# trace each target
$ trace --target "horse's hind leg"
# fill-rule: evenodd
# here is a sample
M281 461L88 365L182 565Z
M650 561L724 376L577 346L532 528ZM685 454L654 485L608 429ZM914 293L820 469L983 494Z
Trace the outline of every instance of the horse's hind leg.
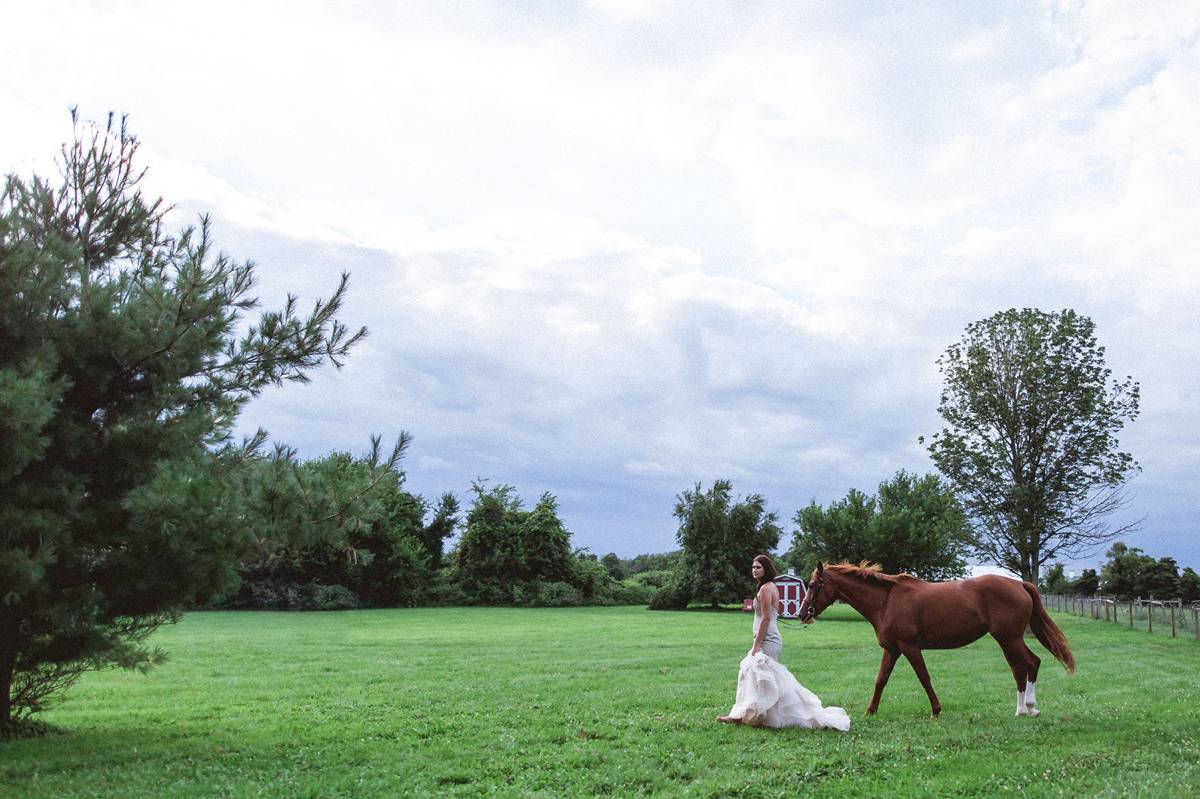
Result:
M921 684L926 692L930 702L932 715L936 717L940 714L941 708L940 702L934 690L920 649L915 646L902 647L902 652L909 661Z
M875 714L884 689L889 679L899 653L898 650L885 649L883 655L872 698L866 710L867 715Z
M1027 660L1027 680L1025 692L1026 707L1029 715L1035 717L1040 714L1036 702L1036 683L1040 667L1040 659L1022 639L1021 644Z
M1027 697L1028 679L1030 668L1033 663L1032 658L1036 658L1024 643L1023 638L1018 637L999 640L1000 645L1012 672L1017 688L1016 716L1028 715L1035 716L1040 713L1035 707L1031 709L1028 704Z

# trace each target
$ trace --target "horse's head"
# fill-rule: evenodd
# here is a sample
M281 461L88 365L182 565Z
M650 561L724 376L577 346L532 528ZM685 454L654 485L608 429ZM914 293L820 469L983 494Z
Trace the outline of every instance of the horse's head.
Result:
M837 598L837 590L835 586L826 582L826 573L823 563L818 561L817 567L812 572L805 595L798 611L798 617L802 623L809 624L827 607Z

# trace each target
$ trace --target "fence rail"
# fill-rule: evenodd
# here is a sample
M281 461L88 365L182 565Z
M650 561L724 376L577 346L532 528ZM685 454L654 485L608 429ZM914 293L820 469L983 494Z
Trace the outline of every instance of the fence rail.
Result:
M1115 597L1043 594L1042 601L1045 608L1125 625L1133 629L1140 629L1152 633L1169 633L1172 637L1187 635L1200 640L1200 602L1185 603L1180 600L1159 600L1152 597L1127 600Z

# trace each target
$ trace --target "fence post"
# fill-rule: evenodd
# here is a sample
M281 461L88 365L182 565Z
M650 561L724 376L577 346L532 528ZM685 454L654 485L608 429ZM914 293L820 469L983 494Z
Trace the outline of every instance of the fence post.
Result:
M1132 598L1129 602L1129 625L1132 630L1134 625L1133 620L1133 602Z
M1154 607L1152 597L1151 600L1147 606L1148 612L1148 632L1152 632L1153 612Z
M1194 606L1192 610L1193 614L1193 629L1197 640L1200 640L1200 609Z
M1171 623L1171 636L1172 638L1176 637L1175 608L1173 604L1170 609Z

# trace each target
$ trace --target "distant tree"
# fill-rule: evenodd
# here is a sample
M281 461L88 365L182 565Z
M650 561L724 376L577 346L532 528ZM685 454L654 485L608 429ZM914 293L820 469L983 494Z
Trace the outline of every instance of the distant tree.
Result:
M371 607L404 607L423 603L432 590L438 568L427 546L426 527L422 525L428 506L423 498L403 490L401 480L387 482L382 490L381 513L357 534L343 554L343 560L349 559L356 570L351 573L351 581L343 584L352 589L362 604Z
M684 553L678 568L679 580L674 589L689 599L706 602L714 607L723 602L735 602L750 594L754 584L749 570L754 555L769 553L778 545L781 534L776 515L765 510L765 499L755 493L736 503L732 497L732 484L727 480L716 480L710 490L704 491L698 482L693 490L684 491L678 498L674 515L681 522L676 536Z
M614 553L610 552L603 556L600 560L614 580L622 580L626 578L627 574L626 568L622 560Z
M454 535L460 522L459 516L460 506L456 497L451 493L444 493L441 497L431 520L422 530L421 539L428 557L430 567L435 571L443 567L443 550L445 540Z
M1200 575L1190 567L1185 567L1179 575L1176 586L1175 596L1185 602L1195 602L1200 601Z
M477 482L473 487L475 498L466 518L465 527L454 554L459 581L467 595L484 604L512 603L538 588L534 583L571 583L575 570L569 535L558 516L557 501L547 492L531 510L524 510L515 488L506 484L489 489Z
M602 561L592 554L583 550L576 550L575 555L573 575L570 582L580 591L582 601L591 601L610 593L615 579Z
M0 193L0 728L41 707L48 696L89 669L114 665L142 669L162 660L162 653L142 645L155 627L177 618L181 609L216 595L236 582L236 562L252 541L235 497L242 471L267 436L263 431L239 446L232 441L233 426L246 403L268 386L303 380L322 362L339 363L366 330L351 331L336 319L345 296L346 274L329 301L317 301L307 316L290 296L282 310L246 318L256 307L254 266L217 253L206 217L197 228L167 231L164 202L141 195L136 140L110 117L106 128L76 122L75 140L62 149L60 184L8 176Z
M1144 576L1144 589L1148 596L1164 599L1175 598L1178 587L1179 574L1177 564L1174 558L1168 557L1158 558Z
M1119 541L1113 543L1106 555L1107 560L1102 568L1101 577L1104 593L1126 598L1147 595L1145 591L1145 574L1155 563L1154 559L1135 547L1131 548Z
M1100 592L1100 579L1095 569L1086 568L1076 580L1072 582L1070 587L1072 592L1081 595L1093 596Z
M1178 595L1180 577L1176 562L1173 558L1165 557L1157 560L1143 552L1140 548L1130 547L1121 542L1115 542L1106 554L1108 559L1102 569L1101 577L1104 592L1126 598L1139 597L1174 598Z
M949 347L937 363L945 381L938 409L947 425L927 444L932 459L960 495L975 529L978 553L1036 583L1042 566L1060 557L1081 557L1137 525L1109 526L1106 518L1124 505L1123 483L1140 469L1130 454L1120 451L1116 433L1139 414L1139 385L1130 378L1113 382L1105 365L1105 350L1096 343L1094 322L1070 309L1055 314L1027 309L1004 311L968 326L962 341Z
M635 575L643 572L671 570L682 560L682 549L666 553L642 554L636 556L628 562L627 569L629 575Z
M1042 584L1040 587L1043 593L1052 594L1061 594L1068 593L1070 580L1065 576L1064 564L1055 562L1044 575Z
M419 538L424 502L402 490L404 475L396 467L410 439L402 434L390 458L385 459L375 438L369 455L358 458L342 451L301 463L290 449L278 448L274 457L258 461L245 471L243 524L252 531L254 547L240 565L241 587L220 606L306 610L318 607L314 597L324 587L338 586L354 598L352 604L412 604L429 584L431 575Z
M972 541L971 530L953 493L936 475L916 476L901 470L890 480L880 484L876 498L851 488L846 498L825 508L814 502L796 514L792 547L784 558L802 570L814 567L817 561L878 562L888 574L905 572L931 580L944 580L964 576L967 570L965 557Z

